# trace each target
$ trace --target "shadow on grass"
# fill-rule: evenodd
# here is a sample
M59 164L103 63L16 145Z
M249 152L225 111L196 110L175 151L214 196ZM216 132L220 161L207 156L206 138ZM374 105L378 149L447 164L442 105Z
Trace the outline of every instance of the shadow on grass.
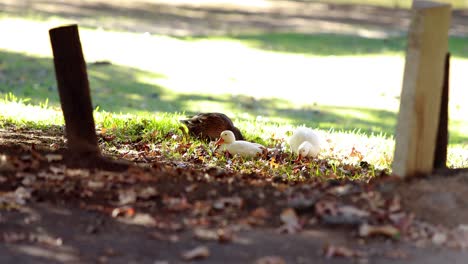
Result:
M353 54L353 49L358 49L358 53L385 49L400 50L404 47L401 39L372 40L356 36L364 36L363 31L379 32L383 37L406 32L411 19L411 12L406 9L382 7L368 5L327 3L316 1L300 1L288 0L277 3L270 1L270 7L257 8L244 4L229 6L214 3L209 5L173 3L169 4L147 1L126 1L124 5L117 1L96 0L92 1L30 0L18 0L0 3L0 9L5 16L32 17L36 19L47 19L57 17L74 20L82 26L134 32L146 32L174 36L209 36L240 35L241 39L260 42L260 47L269 49L277 47L280 51L313 53L322 50L328 50L326 46L339 47L330 50L330 55ZM452 33L462 37L468 35L468 10L454 10L453 14ZM341 34L340 37L305 35L297 32ZM259 35L246 35L247 32L263 32ZM467 52L463 53L457 52L456 56L467 56ZM284 34L279 32L296 32L292 34ZM343 35L352 35L357 37L347 37Z
M280 33L265 33L247 34L231 35L220 38L225 39L230 39L243 42L251 47L259 49L277 52L294 53L323 56L342 56L351 55L355 56L383 54L385 55L392 54L399 54L404 56L406 49L406 36L379 38L371 38L349 35L326 34ZM454 57L468 58L468 38L462 37L450 37L449 42L449 50ZM212 38L216 39L218 37L204 36L194 37L181 38L185 40L198 40L208 38Z
M209 110L223 112L229 111L237 114L246 113L252 116L264 116L279 124L307 125L313 127L346 131L359 131L367 134L376 133L381 133L389 136L393 135L397 117L396 113L390 111L353 107L317 106L310 106L298 107L285 100L276 98L268 99L257 99L247 95L213 95L200 93L194 94L181 94L161 86L149 84L141 80L149 78L153 79L164 78L164 76L132 68L108 64L104 65L91 64L87 67L94 105L105 111L117 113L151 113L162 112L194 114L199 111L207 111L207 103L213 104L215 108ZM3 96L10 92L20 99L30 98L32 104L39 104L48 99L51 106L60 106L56 85L52 59L31 57L23 54L4 52L0 52L0 95ZM468 136L452 129L450 143L461 143L468 141Z

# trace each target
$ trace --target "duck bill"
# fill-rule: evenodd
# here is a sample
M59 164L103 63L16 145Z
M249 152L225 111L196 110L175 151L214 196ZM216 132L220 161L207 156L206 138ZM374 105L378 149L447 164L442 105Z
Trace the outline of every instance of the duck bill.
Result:
M219 146L224 143L224 139L223 138L219 138L215 143L215 146Z

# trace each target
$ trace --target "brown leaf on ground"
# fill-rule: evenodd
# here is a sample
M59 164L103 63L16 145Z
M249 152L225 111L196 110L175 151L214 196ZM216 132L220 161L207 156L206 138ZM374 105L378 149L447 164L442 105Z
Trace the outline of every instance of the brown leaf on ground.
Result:
M213 208L219 210L223 210L224 208L232 206L232 207L241 208L243 205L243 199L239 197L223 197L213 202Z
M155 187L149 186L139 190L137 193L137 197L145 200L148 199L149 199L158 195L158 192Z
M375 225L370 225L366 223L362 224L359 228L359 236L363 237L367 237L377 235L381 235L392 238L398 238L400 234L400 230L393 226L389 225L383 225L379 226Z
M190 250L182 252L181 256L182 258L183 259L188 261L193 260L197 260L204 259L210 256L210 251L208 247L204 246L199 246Z
M407 252L401 249L397 249L393 250L385 251L384 256L391 259L399 259L404 260L409 258L410 254Z
M350 154L351 157L355 157L360 161L362 161L364 158L361 152L359 151L353 146Z
M50 163L55 161L59 161L63 160L63 156L60 154L46 154L45 156L46 160Z
M250 212L250 216L256 218L264 219L270 216L270 214L266 208L262 207L257 207L257 208Z
M193 206L189 203L185 197L176 197L164 196L162 202L163 200L163 204L171 211L175 211L176 212L180 211L184 211L192 208Z
M359 258L364 257L367 255L365 253L361 251L348 248L349 247L342 246L326 245L323 252L324 252L324 256L328 258L336 257L355 258Z
M299 222L299 219L294 209L290 208L287 208L282 211L280 215L280 219L283 224L280 228L280 231L292 234L299 232L302 228Z
M196 228L194 231L194 237L199 240L206 241L217 241L221 243L228 242L232 241L233 237L233 233L230 231L226 229L220 229L216 230L201 228Z
M118 194L119 198L119 204L122 205L126 205L135 203L137 198L137 194L136 194L135 190L131 189L126 189L128 190L119 190Z
M117 217L121 216L130 217L134 215L135 213L135 212L134 208L128 206L124 206L122 207L113 209L111 213L112 217L116 218Z
M154 231L149 234L149 236L150 238L163 241L168 241L172 243L175 243L180 241L180 237L178 235L174 234L168 234L156 231Z
M315 203L315 212L317 216L321 217L325 215L336 215L337 213L337 205L336 201L324 200L322 200Z
M2 154L0 156L0 172L10 171L14 171L15 169L15 167L13 165L12 160L11 162L12 157Z

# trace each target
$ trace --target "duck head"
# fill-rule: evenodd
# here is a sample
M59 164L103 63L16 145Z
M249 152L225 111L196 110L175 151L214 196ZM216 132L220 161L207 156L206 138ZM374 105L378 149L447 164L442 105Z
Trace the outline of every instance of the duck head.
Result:
M233 132L229 130L224 130L226 131L221 132L220 137L218 140L215 144L217 146L224 144L230 144L234 142L235 140L235 136Z
M298 156L296 160L294 161L296 162L300 161L303 157L308 157L306 156L312 157L316 157L318 154L320 150L319 147L315 146L308 142L303 142L298 148Z

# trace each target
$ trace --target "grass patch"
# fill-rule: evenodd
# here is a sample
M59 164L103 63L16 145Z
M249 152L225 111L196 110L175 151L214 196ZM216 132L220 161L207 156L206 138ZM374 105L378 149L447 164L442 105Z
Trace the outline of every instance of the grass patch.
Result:
M228 114L249 139L270 146L277 146L296 126L304 124L318 129L332 144L323 156L337 161L324 166L335 171L350 163L357 164L356 158L347 160L354 149L361 153L367 162L379 168L389 168L393 151L393 133L396 122L396 109L384 103L398 105L399 83L396 70L401 60L404 39L377 40L333 35L270 34L182 39L117 32L102 32L86 29L80 32L83 37L83 46L90 62L104 58L112 63L101 65L88 63L88 72L98 128L116 137L114 143L104 143L110 149L137 142L161 143L166 154L172 156L170 149L176 149L175 157L182 160L184 153L175 146L180 142L167 137L172 134L181 139L178 121L182 115L216 110ZM51 58L44 49L36 50L36 45L16 47L5 44L8 49L0 50L0 95L4 98L0 106L1 121L3 125L36 126L43 128L63 124ZM466 166L468 155L466 149L468 122L465 118L451 120L449 163L453 166ZM464 56L466 39L458 38L450 42L459 56ZM122 53L123 45L131 43L140 48L137 53ZM193 151L210 147L196 142ZM464 105L458 104L459 114L466 117ZM464 66L465 60L457 60L458 65ZM313 47L314 53L308 53L309 47ZM313 166L307 170L321 170ZM455 95L455 101L463 96ZM192 151L191 146L183 149ZM17 48L20 52L12 52Z
M215 40L225 40L238 41L250 47L262 50L278 52L316 56L365 56L380 55L384 54L388 56L396 55L403 56L406 49L406 36L379 38L370 38L351 35L325 34L313 34L276 32L274 33L267 33L245 34L209 37L210 36L196 37L190 37L180 38L189 41L193 41L210 39ZM449 49L453 57L468 58L468 38L464 37L452 37L449 38Z

